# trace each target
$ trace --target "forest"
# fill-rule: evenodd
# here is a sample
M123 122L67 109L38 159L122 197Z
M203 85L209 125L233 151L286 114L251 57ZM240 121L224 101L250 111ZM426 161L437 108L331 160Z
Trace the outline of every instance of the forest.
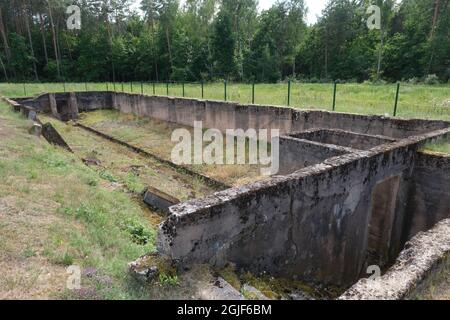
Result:
M330 0L315 24L309 26L306 20L307 6L305 0L279 0L267 10L258 11L258 0L145 0L138 1L122 0L0 0L0 81L175 81L184 82L225 80L240 82L259 82L270 83L287 80L311 82L349 81L354 82L375 81L406 81L413 83L424 81L446 83L450 81L450 0ZM381 9L381 23L379 29L370 30L367 25L367 7L377 4ZM67 8L76 4L81 10L81 28L73 30L67 28ZM139 2L140 10L132 9L131 2Z

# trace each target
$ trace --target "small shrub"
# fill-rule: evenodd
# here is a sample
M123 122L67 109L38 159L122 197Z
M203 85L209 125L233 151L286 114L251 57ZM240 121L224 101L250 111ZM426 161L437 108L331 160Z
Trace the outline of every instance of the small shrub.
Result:
M28 173L27 178L29 180L36 180L38 176L38 173L36 171L32 170Z
M141 225L136 222L130 220L125 223L122 227L122 229L126 230L131 236L134 243L141 245L145 245L151 242L153 238L153 233L148 229Z
M430 74L432 75L427 75L424 80L424 83L428 85L435 85L440 84L440 82L438 76L434 74Z
M413 77L407 80L408 85L409 84L416 84L420 83L420 79L416 77Z
M179 283L178 276L176 275L172 276L167 274L163 272L159 274L159 280L160 284L165 285L173 286L177 286Z
M327 78L323 78L321 79L320 79L319 83L325 84L328 83L332 83L333 81L331 79Z
M69 252L65 251L62 255L58 255L54 256L51 260L52 262L58 265L66 266L70 266L73 265L74 259L72 255Z
M101 178L108 181L112 183L116 183L119 181L109 172L110 171L105 170L101 171L100 174L99 174Z
M87 186L88 185L92 187L98 186L98 181L94 178L89 178L87 182Z
M27 247L22 253L23 257L28 258L36 256L36 252L33 248Z

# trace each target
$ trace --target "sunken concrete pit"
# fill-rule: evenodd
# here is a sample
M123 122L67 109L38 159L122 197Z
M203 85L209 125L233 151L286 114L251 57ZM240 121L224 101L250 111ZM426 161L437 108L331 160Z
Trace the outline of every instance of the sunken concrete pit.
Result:
M387 274L406 244L441 221L450 217L450 158L422 153L419 149L426 144L450 137L450 122L412 119L414 120L339 113L268 106L244 105L233 103L110 92L49 93L19 101L22 107L53 114L63 120L76 119L79 112L113 108L123 113L128 113L192 127L195 121L202 121L205 128L213 128L223 131L233 129L280 129L280 174L242 186L226 189L205 197L180 203L169 208L170 216L160 225L157 243L159 253L187 268L195 264L210 264L220 268L231 262L240 268L257 273L265 272L277 276L304 280L312 283L339 287L343 291L367 276L367 266L378 265ZM390 296L404 298L404 294ZM441 255L449 254L446 248Z

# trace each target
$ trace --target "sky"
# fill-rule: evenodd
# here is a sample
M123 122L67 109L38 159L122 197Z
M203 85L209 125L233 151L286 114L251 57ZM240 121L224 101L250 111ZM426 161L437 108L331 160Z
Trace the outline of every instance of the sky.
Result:
M321 14L321 12L325 7L325 6L328 1L329 0L305 0L309 10L308 14L307 19L308 24L314 24L317 20L317 16ZM259 8L260 10L264 10L269 8L277 1L275 0L259 0ZM135 8L139 7L140 0L133 0ZM183 0L179 1L183 3Z

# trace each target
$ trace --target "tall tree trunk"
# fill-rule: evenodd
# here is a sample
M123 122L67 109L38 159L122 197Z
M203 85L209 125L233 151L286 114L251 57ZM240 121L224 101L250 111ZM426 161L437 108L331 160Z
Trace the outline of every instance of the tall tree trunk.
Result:
M114 83L116 80L116 75L114 58L113 47L113 37L110 22L109 24L109 19L107 13L105 16L104 22L106 23L108 36L108 43L110 47L111 57L112 75L112 79Z
M56 22L55 28L56 32L56 40L58 57L60 64L60 69L61 75L63 78L65 77L64 70L62 66L62 59L61 46L60 35L61 33L59 29L60 24L58 19Z
M50 22L52 35L54 51L57 67L58 78L61 78L61 73L59 57L57 43L57 39L55 29L52 12L50 2L48 2L48 7Z
M0 64L2 68L6 82L7 81L9 80L7 73L6 68L0 56Z
M431 53L429 62L428 66L428 70L427 73L431 75L434 56L434 37L435 31L439 17L439 14L440 0L435 0L434 3L434 11L431 28L429 36L429 40L431 44Z
M384 45L384 39L383 28L381 25L380 34L380 46L378 54L377 71L377 80L380 80L381 72L382 56Z
M170 68L170 74L168 75L168 79L170 79L173 71L173 64L171 48L170 42L169 31L167 26L165 29L165 31L166 37L168 49L169 56Z
M49 61L48 56L46 41L46 37L45 30L44 21L41 13L39 13L40 27L41 34L42 38L44 53L44 55L45 59L47 65Z
M159 75L158 66L157 55L154 53L156 52L155 45L155 37L156 39L154 21L153 16L151 19L151 24L152 42L152 57L154 62L155 72L155 78L158 83L159 79Z
M296 74L295 70L296 68L296 59L295 54L293 58L292 73L292 77L295 78Z
M439 14L440 0L435 0L434 5L434 12L433 17L432 24L429 37L431 39L433 38L435 30L439 16Z
M39 81L38 72L37 74L36 57L34 51L32 38L31 31L29 23L29 18L27 13L25 1L21 4L23 5L23 9L25 25L27 32L31 52L33 67L36 82L37 81ZM28 2L30 16L32 16L31 2Z
M325 46L325 79L328 79L328 29L326 33Z
M11 0L12 2L12 8L14 8L14 20L16 28L16 33L20 35L23 35L23 27L22 22L20 18L21 8L20 10L21 6L20 1L18 5L16 1L17 0Z

